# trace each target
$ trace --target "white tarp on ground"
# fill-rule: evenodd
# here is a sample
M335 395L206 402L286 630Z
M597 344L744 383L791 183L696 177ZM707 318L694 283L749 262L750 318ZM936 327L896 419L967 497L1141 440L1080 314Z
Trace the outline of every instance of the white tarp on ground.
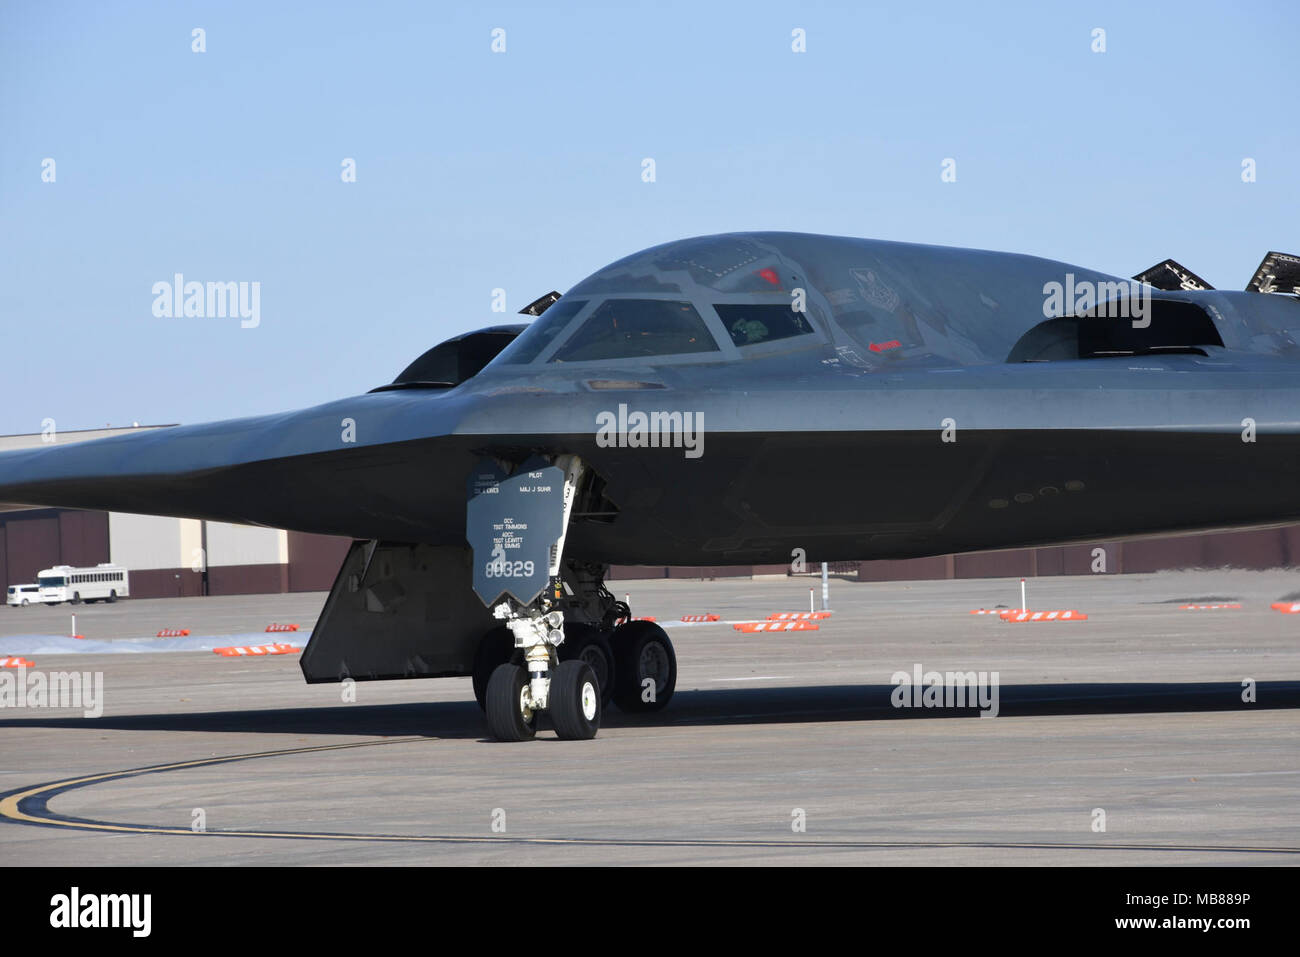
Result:
M120 639L109 641L89 639L75 639L67 636L34 634L0 637L0 657L23 656L30 658L35 655L141 653L188 651L210 651L218 647L288 644L298 648L304 647L309 636L302 633L247 633L230 635L160 638Z

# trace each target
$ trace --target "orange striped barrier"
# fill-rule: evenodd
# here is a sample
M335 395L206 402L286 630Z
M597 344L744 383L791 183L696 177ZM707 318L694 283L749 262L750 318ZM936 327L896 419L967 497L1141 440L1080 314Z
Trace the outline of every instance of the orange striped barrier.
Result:
M812 631L819 630L819 624L807 621L770 621L740 623L733 625L733 629L744 633L767 632Z
M1208 610L1231 609L1242 609L1241 603L1220 603L1218 604L1185 604L1180 606L1180 610Z
M642 617L636 617L631 620L637 621L657 622L657 618L653 616L646 616Z
M258 646L236 646L217 648L213 649L214 653L220 655L228 657L243 656L260 656L289 654L301 651L298 647L289 644L275 643Z
M766 620L773 621L812 620L823 620L831 617L832 613L828 611L818 611L814 612L777 613L768 615Z
M698 615L685 615L680 618L681 622L716 622L720 620L720 616L716 614L702 614Z
M1088 616L1076 610L1032 611L1022 611L1012 610L1001 615L1003 622L1075 621L1087 620Z
M188 629L162 629L155 634L157 638L190 636L190 633Z
M281 624L273 623L265 628L265 633L296 632L300 629L298 624Z
M1275 602L1270 605L1272 610L1289 614L1295 614L1300 613L1300 602Z
M1002 615L1008 612L1017 611L1014 609L1007 609L1003 608L991 609L984 609L975 609L970 611L970 614L975 615Z
M30 667L34 667L34 662L19 656L13 656L9 657L0 657L0 668L9 668Z

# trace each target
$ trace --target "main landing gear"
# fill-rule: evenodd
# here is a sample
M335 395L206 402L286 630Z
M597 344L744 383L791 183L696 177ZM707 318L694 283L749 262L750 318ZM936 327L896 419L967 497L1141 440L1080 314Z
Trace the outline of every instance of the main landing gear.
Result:
M613 685L613 699L621 710L633 713L658 711L665 707L674 693L677 674L677 664L673 646L666 632L655 623L644 621L629 621L614 630L612 644L615 649L615 675Z

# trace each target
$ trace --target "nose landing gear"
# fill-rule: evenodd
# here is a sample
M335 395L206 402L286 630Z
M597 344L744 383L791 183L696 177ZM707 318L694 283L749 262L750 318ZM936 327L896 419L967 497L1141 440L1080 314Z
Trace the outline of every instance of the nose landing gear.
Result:
M473 555L473 590L503 625L488 632L481 641L473 665L474 694L484 708L490 732L501 741L521 741L535 736L538 713L547 711L559 738L586 739L596 736L604 707L611 699L627 712L657 712L669 702L676 684L676 657L667 634L653 622L629 621L630 612L603 584L604 566L563 559L566 531L576 500L592 498L592 483L581 484L590 475L579 458L569 455L550 460L535 456L513 470L493 458L480 461L470 478L466 533Z
M557 610L531 615L522 614L507 601L494 608L494 616L506 620L506 626L513 635L515 647L523 651L524 665L508 662L497 665L488 682L485 697L485 711L490 731L499 741L525 741L535 735L537 713L548 711L558 737L573 740L592 739L599 729L603 704L601 685L591 665L580 656L560 661L559 649L565 642L562 613Z
M547 710L558 737L565 739L588 739L598 732L604 708L611 702L629 714L657 712L667 706L675 690L677 670L675 651L667 633L654 622L630 621L616 627L610 636L593 624L564 622L559 610L528 618L506 602L493 612L509 622L483 636L475 671L476 695L482 673L483 691L480 698L492 736L504 741L522 741L535 737L537 713Z

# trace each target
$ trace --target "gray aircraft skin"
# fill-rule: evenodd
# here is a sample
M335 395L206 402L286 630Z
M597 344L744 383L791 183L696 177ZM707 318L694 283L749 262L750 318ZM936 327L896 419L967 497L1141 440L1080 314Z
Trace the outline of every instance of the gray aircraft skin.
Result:
M1293 281L1284 294L1188 288L1205 284L1170 260L1160 289L1048 259L997 252L794 233L756 232L694 238L657 246L610 264L560 296L537 301L531 325L485 329L429 350L387 387L305 410L0 454L0 501L201 518L353 537L350 550L301 662L308 681L470 675L496 738L531 738L533 709L551 708L560 737L591 737L599 723L594 686L626 710L658 710L671 696L677 667L666 632L632 617L602 584L607 565L708 565L895 558L1300 521L1300 301ZM470 565L483 572L468 481L488 461L520 478L540 458L558 464L576 457L585 468L561 544L565 572L550 579L553 593L513 609L507 634L487 610L497 599L472 585ZM1250 288L1276 290L1272 262L1294 271L1300 260L1266 258ZM569 640L535 626L559 607ZM558 670L579 651L594 671ZM652 679L661 696L638 700L638 684ZM548 699L547 655L558 690Z
M466 476L483 454L518 461L530 453L577 453L603 481L608 514L575 518L565 552L595 562L626 564L786 563L796 547L819 560L890 558L1300 520L1300 304L1295 297L1248 292L1152 290L1150 327L1138 331L1125 319L1045 320L1046 283L1127 282L1087 269L1026 255L791 233L737 233L667 243L622 259L577 284L477 375L457 384L391 388L287 413L0 454L0 501L201 518L390 541L464 545ZM683 447L634 448L599 442L600 415L634 411L691 413L702 428L696 456ZM793 290L805 290L804 328L774 329L751 345L731 328L748 307L761 321L791 306ZM598 315L585 349L575 332L600 309L615 311L648 310L633 333L614 340ZM1081 324L1102 328L1117 341L1085 344ZM689 319L659 335L653 325L672 310ZM1242 441L1248 418L1255 423L1256 442Z

